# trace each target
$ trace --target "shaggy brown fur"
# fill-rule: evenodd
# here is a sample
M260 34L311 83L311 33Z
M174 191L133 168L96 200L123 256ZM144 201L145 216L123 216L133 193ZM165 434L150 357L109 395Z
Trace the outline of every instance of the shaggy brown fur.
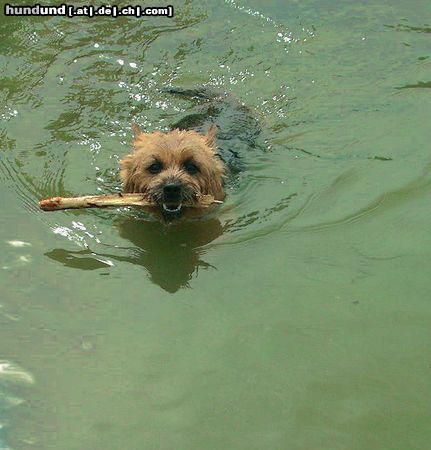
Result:
M215 142L216 126L212 125L205 136L193 131L181 131L177 129L166 133L158 131L150 133L142 133L138 126L133 124L134 136L134 151L120 161L121 170L120 175L123 181L124 193L143 193L148 201L152 202L159 211L167 218L177 218L191 213L191 208L187 208L187 204L198 204L200 195L211 195L216 200L223 200L225 196L223 187L224 165L217 157L215 152L216 148Z

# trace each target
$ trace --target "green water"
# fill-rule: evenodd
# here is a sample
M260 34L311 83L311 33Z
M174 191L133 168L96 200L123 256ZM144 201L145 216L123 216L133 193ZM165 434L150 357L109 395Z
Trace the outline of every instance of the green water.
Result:
M175 18L14 18L1 16L0 210L0 359L16 365L29 375L24 379L0 369L0 443L15 450L172 450L277 449L296 450L426 450L430 448L431 190L431 52L430 6L422 0L365 2L317 0L289 1L228 0L207 2L186 0L174 3ZM132 119L148 130L166 127L187 111L188 103L159 91L169 84L188 87L204 84L232 92L257 113L262 125L261 147L245 157L245 169L229 187L227 203L207 222L167 228L122 211L38 212L37 199L57 194L108 193L118 189L117 162L130 149Z

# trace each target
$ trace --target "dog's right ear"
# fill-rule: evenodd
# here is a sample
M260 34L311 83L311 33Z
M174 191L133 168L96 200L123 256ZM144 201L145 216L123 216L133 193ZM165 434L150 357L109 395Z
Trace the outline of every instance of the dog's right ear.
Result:
M206 137L206 140L209 145L214 148L216 147L216 139L217 129L217 125L213 123L209 128L205 137Z
M135 140L140 134L142 134L142 132L138 125L134 122L132 122L132 128Z

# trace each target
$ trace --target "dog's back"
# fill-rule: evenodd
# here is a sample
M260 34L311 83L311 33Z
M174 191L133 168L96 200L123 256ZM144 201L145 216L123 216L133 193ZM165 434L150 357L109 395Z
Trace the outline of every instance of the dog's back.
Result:
M238 173L242 168L244 160L248 150L255 147L257 138L260 133L260 126L255 114L232 94L217 91L204 87L189 89L172 87L165 89L166 92L183 97L195 102L195 106L183 117L172 125L172 129L178 128L185 130L192 129L201 133L205 132L212 124L216 124L218 129L217 134L217 153L225 164L231 174Z

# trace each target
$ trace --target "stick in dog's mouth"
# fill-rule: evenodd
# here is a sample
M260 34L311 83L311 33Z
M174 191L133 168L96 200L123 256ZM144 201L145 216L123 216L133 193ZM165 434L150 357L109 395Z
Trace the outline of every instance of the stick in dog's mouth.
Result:
M38 206L44 211L52 211L68 209L95 208L131 206L146 207L157 207L157 205L145 199L142 194L137 193L130 194L96 195L93 196L55 197L48 198L40 201ZM222 201L216 200L211 195L203 195L198 198L198 202L189 205L181 203L176 205L164 203L162 207L166 211L172 213L178 213L183 207L198 208L205 209L212 205L224 203Z

